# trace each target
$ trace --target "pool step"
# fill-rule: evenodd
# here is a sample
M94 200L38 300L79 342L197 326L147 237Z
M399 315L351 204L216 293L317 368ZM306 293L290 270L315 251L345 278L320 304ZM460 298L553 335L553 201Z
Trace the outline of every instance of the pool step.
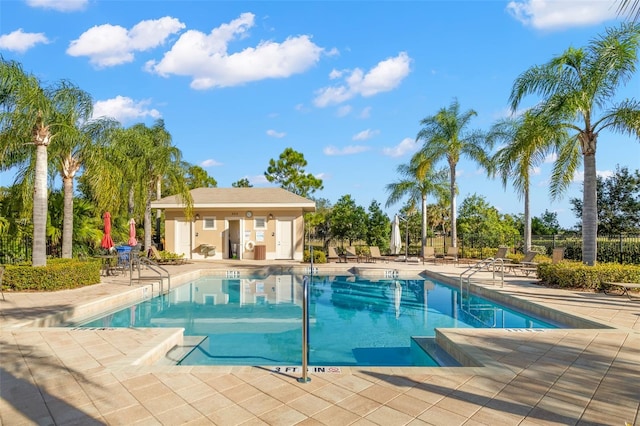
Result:
M182 344L174 346L167 352L163 358L156 363L156 365L177 365L182 360L205 340L207 339L207 336L184 336Z

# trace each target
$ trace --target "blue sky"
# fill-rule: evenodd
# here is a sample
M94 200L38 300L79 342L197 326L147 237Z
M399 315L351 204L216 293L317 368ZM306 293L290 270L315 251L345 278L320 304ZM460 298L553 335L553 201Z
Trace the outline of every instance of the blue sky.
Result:
M202 166L223 188L244 177L255 186L269 186L262 174L287 146L303 153L308 163L306 171L323 179L324 189L313 195L335 202L347 193L366 209L373 199L384 205L387 198L386 185L398 180L397 165L407 163L419 146L415 141L421 119L458 100L462 110L474 109L477 113L469 128L484 130L509 113L508 98L514 79L529 67L546 62L571 46L580 47L618 23L615 1L547 0L495 1L298 1L164 1L8 0L0 5L0 54L23 63L24 69L48 83L67 78L94 97L94 114L115 117L125 126L162 118L187 162ZM468 196L477 193L504 213L521 213L522 203L512 189L486 177L476 164L463 158L458 165L459 204ZM581 178L579 174L563 199L552 203L548 191L551 162L534 170L531 200L533 216L548 210L557 212L561 226L572 227L577 221L570 209L569 198L581 196ZM625 136L602 132L598 141L597 168L602 175L610 174L618 164L634 170L640 167L640 143ZM640 74L619 92L620 97L640 97ZM0 185L11 185L14 175L0 174ZM385 210L392 216L402 206L402 202ZM522 107L534 105L535 99L527 98Z

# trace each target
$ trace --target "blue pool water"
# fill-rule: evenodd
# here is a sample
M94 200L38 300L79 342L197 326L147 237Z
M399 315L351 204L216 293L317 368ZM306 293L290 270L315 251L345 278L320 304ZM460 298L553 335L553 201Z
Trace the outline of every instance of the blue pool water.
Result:
M551 328L555 326L473 295L431 280L419 279L368 279L349 276L312 276L309 287L309 366L433 366L437 364L411 337L434 337L436 328ZM173 290L170 294L154 298L81 325L85 327L183 327L185 336L207 336L205 340L180 362L185 365L301 365L303 275L271 275L263 278L234 278L204 277Z

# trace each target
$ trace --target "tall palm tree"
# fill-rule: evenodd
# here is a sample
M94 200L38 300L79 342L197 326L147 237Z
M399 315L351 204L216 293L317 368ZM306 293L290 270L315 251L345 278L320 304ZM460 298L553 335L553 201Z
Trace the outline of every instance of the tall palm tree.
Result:
M51 149L51 160L62 180L64 201L62 235L62 258L72 258L74 219L74 180L83 167L85 158L97 155L100 151L96 149L95 144L105 130L117 124L115 121L103 118L95 120L91 119L93 108L93 101L89 94L64 81L61 85L61 97L57 101L60 105L58 109L58 121L63 127L56 137L56 143Z
M33 266L46 266L46 238L48 191L47 183L48 173L48 147L53 143L70 137L74 132L76 122L70 122L71 117L77 120L88 120L91 114L91 104L85 95L74 86L64 81L44 88L37 78L24 72L19 62L0 60L0 90L2 105L0 112L0 165L3 170L13 167L18 167L17 182L24 188L25 206L32 206L33 228L33 247L32 262ZM32 188L32 197L25 194ZM35 151L30 148L35 145Z
M548 63L530 68L520 75L514 83L510 97L512 111L516 111L524 97L530 94L538 95L542 98L534 113L560 123L560 127L570 132L572 136L559 152L558 161L562 164L575 163L575 156L581 155L584 167L582 231L583 229L582 250L583 263L593 266L596 262L597 244L596 151L598 135L604 128L633 135L640 139L640 102L634 99L627 99L620 102L615 101L616 89L630 79L636 69L637 55L640 44L640 24L624 24L617 28L607 30L606 35L593 40L584 48L570 48L560 55L551 59ZM551 193L554 198L564 191L570 182L562 167L555 167L555 172L562 169L562 173L552 175Z
M461 155L479 162L483 166L488 167L488 156L485 150L487 140L478 132L468 132L467 128L471 120L477 113L471 109L461 113L458 101L454 99L449 107L440 109L435 115L426 117L420 121L422 128L416 137L416 141L423 141L423 146L420 152L424 157L422 167L428 167L441 159L445 158L449 166L450 215L451 219L451 245L457 247L456 206L456 167Z
M150 249L152 234L151 200L161 196L158 189L163 180L169 183L163 186L174 188L179 196L185 201L187 218L191 217L192 202L186 177L187 171L185 167L186 163L181 160L182 154L178 148L172 145L171 135L166 129L163 120L157 120L152 127L139 123L119 133L115 141L115 147L114 154L121 167L123 189L122 193L128 194L128 213L133 216L138 215L144 217L144 250Z
M436 171L431 168L425 167L426 161L424 155L418 152L411 159L410 164L401 164L397 167L397 171L403 178L397 182L386 185L386 189L389 194L385 206L388 207L400 201L403 197L407 196L412 203L421 205L422 223L422 235L421 254L424 255L423 251L426 244L427 234L427 195L434 195L440 198L447 191L447 170L443 169Z
M490 174L494 176L499 174L504 188L510 183L524 202L524 249L525 253L531 250L531 238L530 189L531 169L541 164L549 153L556 151L556 147L561 147L568 136L565 130L558 127L557 123L548 121L527 111L519 117L500 120L492 126L487 136L493 144L507 143L494 154L491 160ZM573 176L577 163L573 163L565 171L569 176Z

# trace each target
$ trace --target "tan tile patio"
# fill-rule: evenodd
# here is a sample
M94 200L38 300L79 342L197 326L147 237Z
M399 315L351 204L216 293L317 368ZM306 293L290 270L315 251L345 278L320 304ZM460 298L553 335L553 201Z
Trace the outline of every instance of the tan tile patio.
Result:
M116 277L89 288L51 293L5 293L6 301L0 301L0 425L54 424L59 425L137 424L304 425L458 425L612 425L639 424L640 396L640 296L634 302L618 296L543 288L530 282L528 278L507 276L503 287L492 283L488 272L474 281L481 291L517 298L530 307L552 309L601 325L595 328L524 331L505 329L442 329L440 337L450 350L475 362L476 367L440 368L342 368L341 374L312 374L310 383L298 383L296 375L278 374L268 368L180 366L164 365L155 361L182 338L173 329L81 329L46 327L72 315L93 312L106 300L116 304L129 297L140 298L150 283L129 285L127 277ZM463 268L452 265L410 265L380 262L372 265L352 264L319 265L320 269L364 267L435 273L454 284ZM170 267L173 281L190 280L205 270L270 266L270 262L198 262ZM285 262L283 269L301 266Z

